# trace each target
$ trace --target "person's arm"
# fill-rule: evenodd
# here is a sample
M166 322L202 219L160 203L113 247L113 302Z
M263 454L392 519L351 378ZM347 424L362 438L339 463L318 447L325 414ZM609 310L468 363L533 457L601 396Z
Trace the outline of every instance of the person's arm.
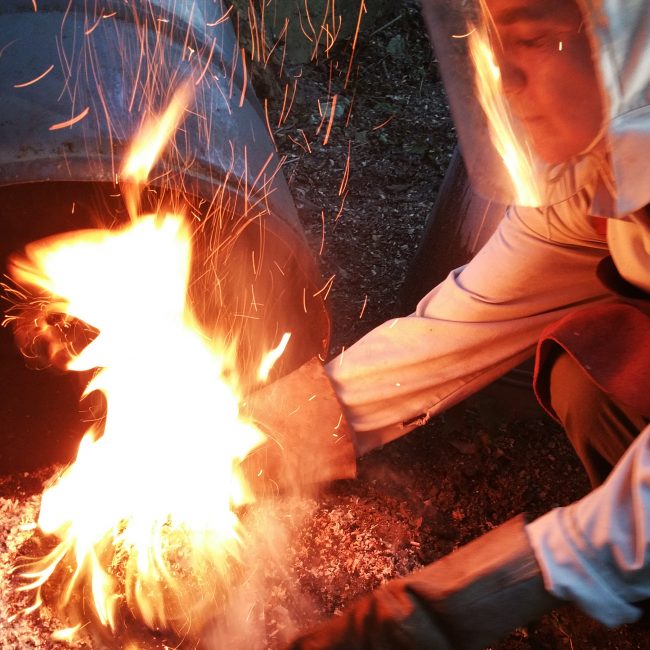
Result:
M610 627L635 621L643 612L633 604L650 598L650 426L648 426L627 451L604 484L574 504L553 510L527 526L527 532L543 574L546 589L557 597L574 602L589 615Z
M607 246L591 226L577 198L563 214L533 210L510 210L495 233L469 264L454 271L421 301L413 315L386 322L372 331L328 364L326 368L354 432L359 455L402 435L491 382L531 355L538 336L544 327L578 306L608 296L594 274L597 264L607 253Z

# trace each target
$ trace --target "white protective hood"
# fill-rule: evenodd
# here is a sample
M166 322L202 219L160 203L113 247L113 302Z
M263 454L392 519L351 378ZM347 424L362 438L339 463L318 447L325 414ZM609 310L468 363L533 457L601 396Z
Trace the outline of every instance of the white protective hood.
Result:
M605 136L610 158L611 184L605 179L600 180L592 205L592 214L619 218L650 204L650 4L645 0L579 0L590 29L595 60L599 72L606 101Z
M475 190L487 198L500 203L534 207L550 206L568 199L583 188L593 195L592 213L599 216L624 217L650 203L650 24L650 4L645 0L576 0L583 15L583 28L590 41L597 82L603 99L604 111L602 131L589 147L569 160L557 163L546 162L537 154L525 128L511 109L502 86L486 90L485 78L490 76L476 63L471 42L482 41L487 45L480 53L498 48L498 41L492 28L488 2L484 0L422 0L423 12L430 31L453 114L465 163ZM508 132L505 146L494 133ZM526 0L512 1L513 7L526 6ZM512 160L523 162L513 166ZM533 4L544 4L537 0Z

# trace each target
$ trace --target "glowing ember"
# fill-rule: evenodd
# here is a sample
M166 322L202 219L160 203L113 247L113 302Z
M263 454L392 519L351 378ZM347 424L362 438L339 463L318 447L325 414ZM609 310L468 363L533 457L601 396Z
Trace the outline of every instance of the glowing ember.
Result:
M475 71L475 80L478 99L487 117L492 142L508 171L515 190L517 204L532 206L537 206L541 203L534 172L531 165L530 158L520 142L524 140L514 132L511 114L503 87L501 72L496 62L487 26L474 27L470 25L467 36L470 54Z
M100 623L115 631L119 606L122 602L152 629L184 630L201 623L202 610L224 601L229 588L238 580L237 566L243 530L233 509L250 499L238 462L265 439L256 427L239 419L236 388L223 379L236 365L228 350L219 350L201 331L186 301L191 253L190 232L181 215L150 215L136 217L129 227L116 231L92 230L69 233L29 245L23 258L13 260L11 272L16 282L48 293L52 298L50 311L89 324L100 333L66 365L70 371L97 370L84 392L102 391L107 404L106 417L91 426L80 446L77 459L43 494L38 525L43 532L59 537L58 547L23 573L31 582L22 589L38 589L36 603L40 603L40 589L63 560L75 567L62 595L63 605L83 587L90 592ZM145 139L157 149L155 155L136 148L125 168L132 182L144 182L165 138L159 131ZM181 118L185 99L181 96L158 122L167 138ZM282 352L279 347L266 362L266 371ZM72 636L79 626L60 631L60 638Z

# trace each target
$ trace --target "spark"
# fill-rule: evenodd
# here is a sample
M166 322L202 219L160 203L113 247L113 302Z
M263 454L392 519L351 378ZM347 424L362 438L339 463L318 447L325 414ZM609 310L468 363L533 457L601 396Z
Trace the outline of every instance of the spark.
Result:
M9 47L19 41L17 40L19 39L15 39L9 42L1 48L0 49L0 56L1 58L4 53Z
M383 128L391 122L395 117L394 113L393 115L390 116L390 117L380 124L372 128L374 129L371 130L375 131L379 130Z
M306 153L311 153L310 149L306 147L298 140L294 137L292 135L288 134L288 136L287 136L292 143L303 150ZM294 158L287 162L295 162L301 159L299 157Z
M353 89L353 95L349 105L348 112L346 120L346 125L345 123L346 128L349 127L352 115L353 107L355 103L356 96L356 92L357 88L355 83L354 91Z
M359 10L356 27L351 49L350 60L348 65L348 69L346 74L345 85L346 89L349 82L350 77L359 34L362 18L364 13L367 13L367 9L366 7L365 0L361 0Z
M364 300L359 317L359 321L360 320L362 319L366 309L368 301L368 297L366 294Z
M467 33L456 35L452 35L451 37L455 39L462 39L467 38L475 32L476 32L477 28L475 26L474 28L467 32Z
M36 83L42 79L50 73L54 68L53 64L42 73L29 81L22 83L14 84L14 88L24 88Z
M72 118L64 122L57 123L50 126L48 130L53 131L58 130L70 127L84 119L88 114L90 110L90 107L85 107L79 114Z
M335 116L338 97L336 93L332 99L330 107L330 117L328 125L323 143L324 146L328 144Z
M309 142L303 129L299 129L299 132L302 136L304 140L306 146L309 153L312 153L311 147Z
M348 152L344 172L341 183L339 188L338 195L341 196L346 190L349 179L350 171L351 144L351 141L348 141Z
M287 45L286 38L283 45L283 47L282 58L280 66L279 76L281 79L284 75L284 70L286 58L287 49ZM296 75L296 77L302 76L302 70L301 68L299 75Z
M248 21L251 38L251 61L261 60L259 53L256 59L256 52L260 51L261 47L260 43L261 39L260 32L257 22L257 15L253 6L249 5L248 10Z
M277 127L280 127L282 123L285 109L287 103L288 93L288 88L289 88L288 84L285 84L283 102L283 104L281 108L280 117L279 116Z
M245 101L245 97L246 89L248 81L248 73L246 55L244 48L241 48L241 52L243 64L243 74L244 76L242 86L242 91L239 103L239 108L243 107Z
M289 332L284 333L278 346L267 353L261 363L258 372L258 380L263 382L267 380L271 370L277 361L284 353L291 337L291 333Z
M216 43L216 39L213 38L209 54L205 65L201 73L195 83L195 87L199 85L203 79L212 61L213 56Z
M342 217L347 197L348 193L347 189L342 198L341 204L336 216L334 220L336 224L337 223L341 217Z
M232 4L228 9L220 18L215 21L211 23L206 23L207 28L208 27L214 27L219 25L227 21L233 9L233 8Z
M100 24L103 17L102 13L97 19L93 25L85 31L85 35L88 36L92 34L99 25Z
M268 98L264 97L264 108L265 118L267 129L272 140L275 146L276 145L274 133L270 123L270 119L268 105Z
M325 301L332 287L334 281L336 277L336 274L333 274L325 283L323 287L312 296L315 298L325 292L323 299Z
M338 15L338 26L336 23L337 19L335 7L335 0L332 0L331 8L332 22L332 32L327 26L325 29L327 37L327 43L325 52L328 57L332 48L336 42L342 26L343 19L342 15Z
M315 36L316 32L311 20L310 12L309 11L308 0L304 0L304 7L307 20L311 33ZM309 36L305 30L302 24L302 16L301 14L300 19L301 26L303 33L311 43L315 40Z
M289 19L285 17L285 20L283 28L279 34L276 41L273 46L267 54L264 62L264 66L266 67L273 53L277 48L279 43L283 40L288 29L289 23ZM280 71L279 77L282 78L282 71ZM286 54L286 42L284 48ZM283 62L284 60L284 53L283 55Z
M325 121L327 114L323 109L323 107L320 99L317 100L319 115L321 116L321 120L316 130L316 135L319 135L321 131Z
M286 120L288 118L294 103L297 89L297 79L294 79L293 88L291 99L287 109L287 104L288 92L289 84L285 84L285 88L283 105L281 110L281 114L278 123L279 128Z

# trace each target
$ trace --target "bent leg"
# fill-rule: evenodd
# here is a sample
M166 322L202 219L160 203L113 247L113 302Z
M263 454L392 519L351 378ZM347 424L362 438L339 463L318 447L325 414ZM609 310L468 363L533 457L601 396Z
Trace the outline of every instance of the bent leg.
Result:
M585 468L593 487L600 485L623 454L642 429L648 424L648 420L617 402L599 388L569 354L562 351L554 361L550 371L550 394L552 406L563 425L568 437Z

